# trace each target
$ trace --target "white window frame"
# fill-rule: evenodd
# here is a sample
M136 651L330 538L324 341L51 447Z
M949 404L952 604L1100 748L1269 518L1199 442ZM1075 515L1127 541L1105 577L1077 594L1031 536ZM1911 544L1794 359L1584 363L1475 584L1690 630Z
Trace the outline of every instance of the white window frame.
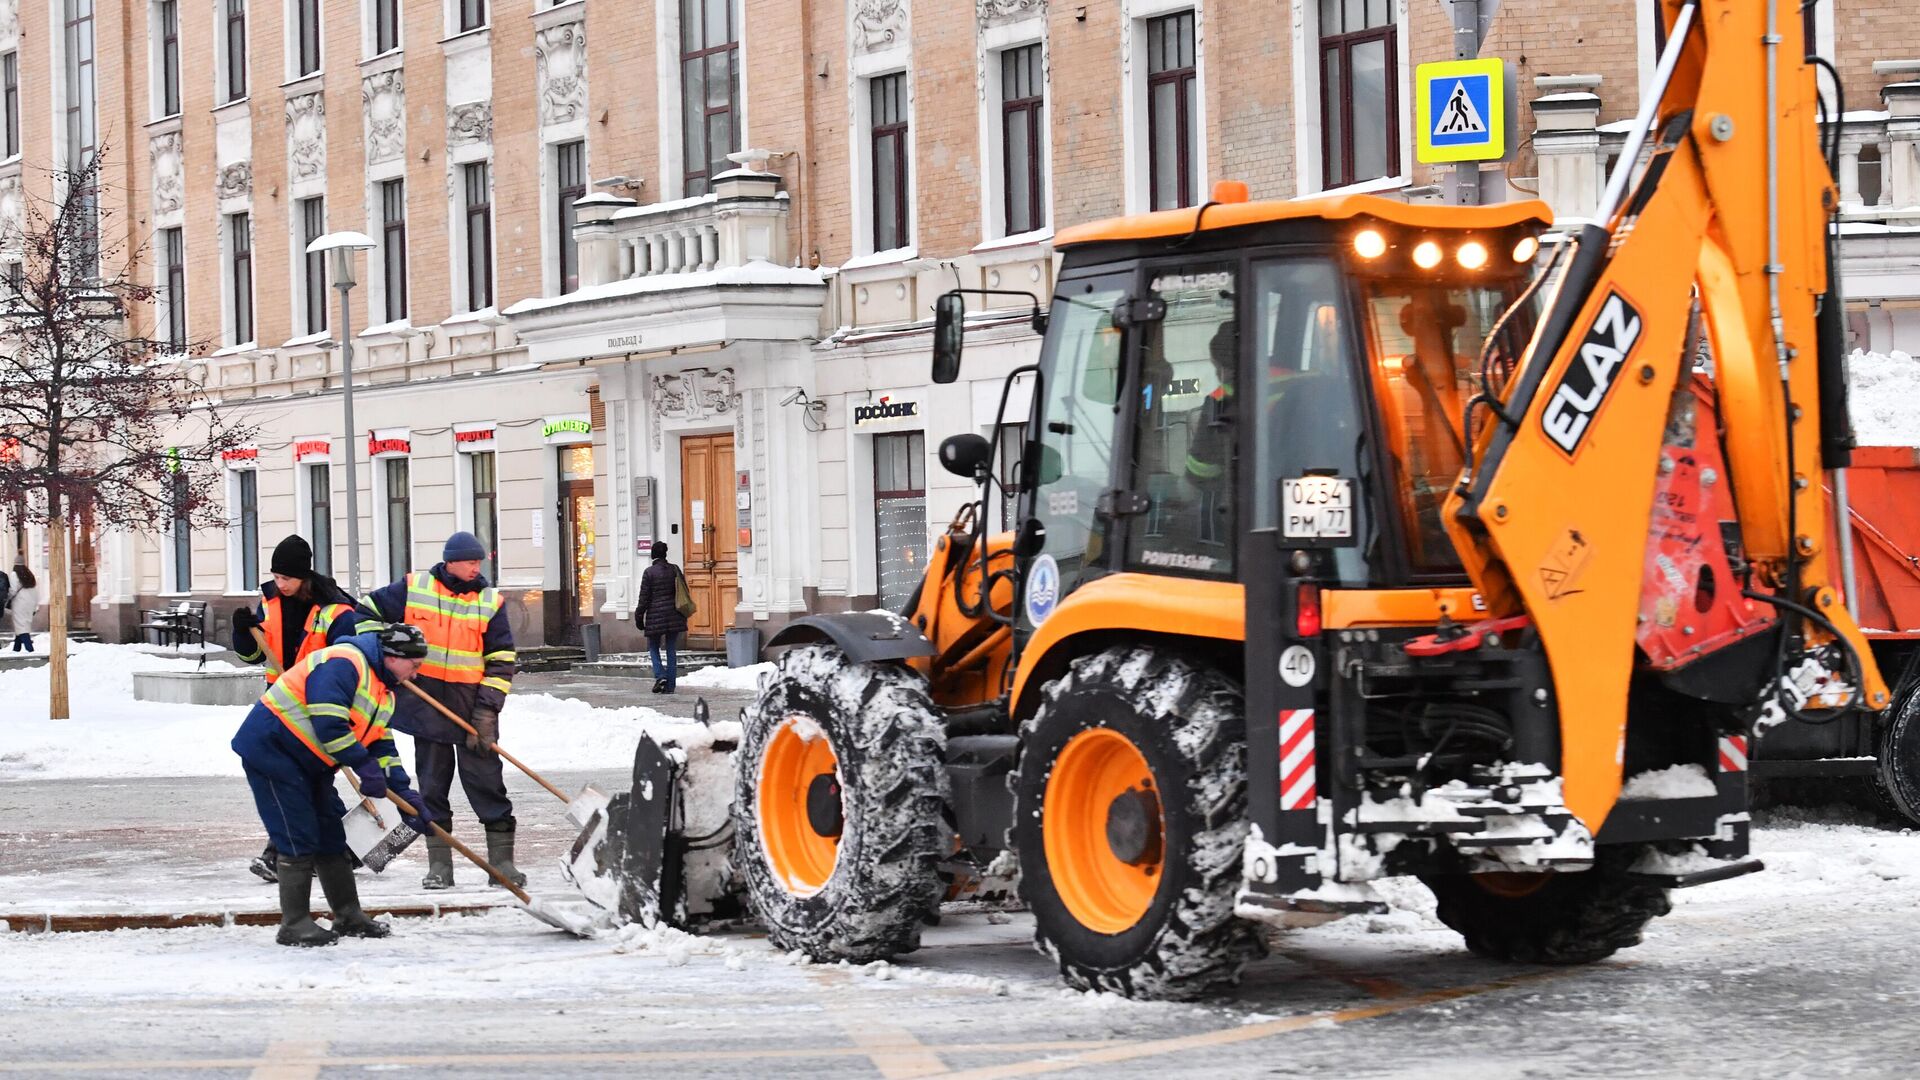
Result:
M251 47L251 34L253 26L252 0L243 0L242 6L249 46L246 60L247 92L236 96L230 93L227 58L228 38L226 0L217 0L214 10L214 40L213 44L215 109L247 100L253 89L254 77L252 73L254 51Z
M295 340L331 334L335 329L332 325L333 314L324 293L328 283L324 280L319 284L323 291L322 308L326 315L326 328L316 331L307 325L307 281L308 264L304 223L304 204L313 197L321 200L322 219L321 236L328 234L331 209L324 190L290 199L289 226L289 270L291 282L290 326L296 328Z
M490 29L492 18L499 0L486 0L485 7L486 18L476 27L463 30L460 25L460 16L461 0L444 0L442 5L444 37L449 39L470 34L477 34Z
M252 210L223 210L219 216L222 313L222 340L227 348L257 347L259 330L259 296L256 260L252 253L257 249L250 243L253 233ZM253 335L244 341L237 339L237 299L233 285L235 252L231 217L244 213L248 217L249 249L249 282L250 306L253 314L251 330Z
M189 548L189 581L179 582L175 560L175 546L178 536L171 506L172 493L172 480L169 474L166 494L169 501L168 519L165 527L160 530L161 582L160 594L164 596L186 596L192 593L192 575L194 562L192 550L192 530L189 525L187 540Z
M380 0L360 0L360 19L362 42L362 57L367 59L403 53L406 47L406 37L405 24L406 6L405 0L393 0L396 8L396 45L385 52L377 52L377 6ZM324 71L325 49L323 32L322 37L322 58Z
M495 199L497 172L493 159L491 143L451 148L447 156L450 174L448 211L449 233L450 310L456 314L470 314L477 311L469 305L466 203L464 165L483 163L488 165L488 203L492 220L490 235L493 242L493 270L492 311L499 307L499 221Z
M260 530L262 498L256 461L226 463L224 470L228 514L226 531L227 591L229 595L255 595L260 582L244 580L243 528L240 513L240 478L242 473L253 473L255 478L255 523L256 545L263 534ZM255 551L256 569L260 569L259 552Z
M685 198L684 95L681 68L680 0L660 0L656 5L656 87L659 175L657 198L663 201ZM733 121L738 143L743 149L752 146L749 110L749 75L745 65L749 39L748 5L741 0L728 0L733 4L736 29L736 74L739 90Z
M312 488L311 468L325 464L329 469L329 507L335 504L334 494L341 489L335 482L336 469L331 451L331 440L328 435L298 436L293 440L295 445L308 441L329 440L330 449L327 455L313 455L295 460L293 465L296 533L312 542L314 535L311 500ZM330 520L328 553L330 566L337 570L341 565L339 539Z
M152 338L170 347L172 304L169 288L169 267L166 248L166 232L177 228L181 231L183 271L187 265L185 261L186 230L183 223L159 224L154 230L155 257L154 262L154 306L155 319ZM190 306L186 301L191 274L183 272L181 306L190 312ZM0 261L0 283L4 282L9 261ZM187 325L184 344L190 347L192 343L192 327Z
M1005 207L1006 187L1004 160L1004 83L1002 66L1006 52L1036 44L1041 46L1042 90L1041 172L1044 179L1044 203L1036 233L1050 232L1054 221L1051 123L1054 100L1051 93L1050 48L1045 17L1041 17L984 29L979 36L979 60L985 83L979 126L983 167L982 183L981 236L983 240L1006 239Z
M391 324L394 320L387 318L386 255L386 233L382 188L385 183L397 180L402 183L403 205L403 226L408 233L409 251L406 265L408 310L400 320L411 325L414 291L411 286L411 240L410 187L403 159L383 163L369 169L365 191L367 235L374 240L375 246L367 252L365 275L368 289L367 320L370 326Z
M318 65L314 71L302 74L298 69L299 58L298 7L304 0L283 0L283 62L284 81L289 83L321 77L327 69L328 51L325 30L327 3L323 0L312 0L316 8L319 54ZM249 38L253 26L249 23Z
M1409 6L1407 0L1392 0L1395 41L1400 172L1395 176L1364 181L1336 189L1323 188L1322 89L1319 76L1319 10L1317 0L1306 0L1294 7L1298 17L1293 26L1293 80L1295 108L1295 194L1308 195L1330 190L1376 191L1408 186L1416 163L1413 112L1413 66Z
M1196 206L1206 200L1213 178L1211 141L1207 137L1209 117L1206 0L1123 0L1121 50L1124 202L1128 213L1146 212L1150 207L1148 96L1148 67L1145 57L1146 24L1149 20L1190 11L1194 14L1195 90L1194 148L1196 173L1195 192ZM1313 7L1310 0L1302 6Z
M854 197L851 209L853 252L861 256L878 254L874 245L874 184L872 154L872 134L871 81L877 78L898 74L904 75L906 92L907 138L904 151L908 164L907 190L900 194L906 199L908 244L893 251L916 253L920 231L916 193L919 176L917 145L919 132L914 75L906 45L853 58L850 91L850 157Z
M572 126L551 128L543 133L540 168L541 216L540 230L543 256L541 269L543 296L558 297L563 286L559 265L559 246L562 240L558 226L559 197L558 174L558 159L561 146L577 142L582 146L583 176L586 180L586 194L592 194L591 140ZM576 273L580 274L579 252L576 247ZM463 205L462 226L465 221Z
M402 575L412 570L411 566L396 570L389 565L388 488L386 462L398 457L409 460L408 526L410 543L408 553L410 563L419 538L417 524L419 513L414 491L417 486L411 467L415 454L384 454L370 458L372 477L374 552L374 569L376 580L382 583L395 581Z
M181 108L170 112L165 109L164 67L162 62L164 46L164 30L161 14L162 0L149 0L147 7L148 30L149 112L150 118L155 121L180 115L184 110L185 86L185 74L180 65L184 55L178 23L181 12L179 2L175 6L176 24L175 60L176 76L180 83L176 90L181 100ZM224 31L224 12L219 17Z

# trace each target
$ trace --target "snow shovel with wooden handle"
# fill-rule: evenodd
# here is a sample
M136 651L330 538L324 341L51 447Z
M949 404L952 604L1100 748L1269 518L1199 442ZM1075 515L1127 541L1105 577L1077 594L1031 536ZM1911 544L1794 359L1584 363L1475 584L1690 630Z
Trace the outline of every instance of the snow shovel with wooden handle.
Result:
M588 825L596 814L605 810L611 800L591 784L578 796L571 798L534 770L523 763L496 742L485 740L469 722L456 714L412 682L401 684L418 696L441 715L468 734L481 739L487 749L500 755L566 805L568 818L581 827Z
M342 822L349 848L362 864L375 873L380 873L421 835L396 816L391 824L380 814L378 806L362 792L359 777L350 769L341 769L350 784L361 797L360 803L348 811Z
M558 907L547 901L535 899L503 873L435 822L429 821L429 825L436 836L488 874L492 879L512 893L524 910L541 921L579 937L592 938L596 931L596 925L593 919ZM415 813L414 808L396 792L389 790L387 798L410 816Z

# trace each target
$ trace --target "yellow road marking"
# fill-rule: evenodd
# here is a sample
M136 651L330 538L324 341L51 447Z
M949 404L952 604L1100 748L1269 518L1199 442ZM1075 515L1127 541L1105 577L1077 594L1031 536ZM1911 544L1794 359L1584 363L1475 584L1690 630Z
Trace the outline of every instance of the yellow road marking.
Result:
M260 1061L250 1074L250 1080L317 1080L329 1045L323 1041L283 1041L277 1040L269 1043Z
M1509 978L1481 984L1425 992L1386 1003L1287 1018L1173 1038L1115 1045L1059 1057L1037 1059L1025 1062L949 1073L949 1077L981 1080L1036 1075L1247 1042L1305 1029L1323 1023L1339 1024L1363 1020L1514 987L1568 973L1556 970Z
M632 1065L680 1061L737 1061L860 1058L871 1056L868 1048L850 1047L789 1047L757 1049L695 1047L642 1051L413 1055L314 1057L286 1062L315 1068L387 1066L434 1067L538 1066L548 1064L587 1065ZM106 1072L140 1072L253 1069L262 1063L258 1057L197 1059L181 1058L68 1061L0 1061L0 1074L56 1074ZM1117 1045L1115 1040L1066 1040L1005 1043L968 1043L942 1044L926 1047L931 1054L1053 1053L1085 1050Z
M890 1022L877 1010L844 1007L832 1004L834 996L828 995L828 1012L856 1047L869 1051L869 1058L885 1080L904 1080L941 1074L948 1071L944 1062L905 1028ZM847 972L831 969L809 971L809 978L825 987L834 988L843 986L851 981Z

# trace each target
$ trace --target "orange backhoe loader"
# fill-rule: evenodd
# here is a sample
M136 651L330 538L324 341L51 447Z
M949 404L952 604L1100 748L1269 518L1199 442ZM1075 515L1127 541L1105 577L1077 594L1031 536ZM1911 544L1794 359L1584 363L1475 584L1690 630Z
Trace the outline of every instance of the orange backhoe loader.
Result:
M1225 183L1206 205L1070 227L1055 239L1063 260L1038 362L1009 376L1033 385L1017 466L1017 527L990 535L997 448L973 434L946 440L940 462L983 492L945 535L906 611L805 617L770 643L788 647L744 720L734 759L730 885L713 864L726 841L683 749L645 743L613 847L587 860L625 875L629 915L687 920L742 898L776 944L824 959L872 960L916 947L921 926L943 901L1016 889L1068 983L1141 996L1191 997L1229 985L1261 947L1260 924L1302 925L1385 907L1372 881L1417 874L1473 951L1509 960L1574 964L1635 944L1672 890L1748 873L1746 747L1765 724L1885 708L1889 694L1835 587L1823 469L1844 465L1850 444L1830 225L1836 200L1794 0L1665 0L1666 46L1598 217L1546 245L1546 206L1427 207L1361 195L1260 203ZM957 379L967 312L958 291L937 308L934 379Z

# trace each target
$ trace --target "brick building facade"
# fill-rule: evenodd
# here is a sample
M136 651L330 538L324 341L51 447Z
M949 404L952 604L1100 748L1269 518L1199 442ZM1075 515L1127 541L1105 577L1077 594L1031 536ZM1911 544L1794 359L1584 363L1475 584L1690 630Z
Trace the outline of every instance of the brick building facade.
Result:
M939 439L961 430L994 434L1001 375L1036 356L1037 338L1015 317L970 336L968 382L928 385L926 325L935 295L953 285L1050 293L1055 226L1202 200L1217 179L1245 180L1256 198L1292 198L1346 185L1431 200L1446 173L1413 163L1413 67L1454 56L1449 6L1441 0L563 0L0 0L9 140L0 170L0 223L19 223L27 200L44 198L80 130L106 149L107 198L161 295L138 319L158 337L175 325L210 396L260 427L260 440L225 463L229 530L75 537L75 600L103 637L130 637L140 609L196 597L223 614L250 593L278 537L294 530L320 540L329 570L346 579L346 446L355 447L362 587L431 561L455 527L483 533L523 643L570 641L595 620L614 649L637 643L624 621L649 542L664 539L700 594L699 637L716 642L728 626L770 628L803 612L892 603L970 487L934 466ZM1577 216L1651 73L1657 45L1652 0L1508 1L1490 22L1482 52L1508 60L1519 100L1515 152L1484 175L1485 198L1544 197ZM1844 188L1864 259L1848 279L1860 344L1914 348L1920 166L1913 162L1920 25L1884 0L1828 0L1809 10L1807 28L1846 81ZM307 240L348 229L371 238L351 293L357 430L343 430L339 302ZM0 549L43 566L47 536L7 528Z

